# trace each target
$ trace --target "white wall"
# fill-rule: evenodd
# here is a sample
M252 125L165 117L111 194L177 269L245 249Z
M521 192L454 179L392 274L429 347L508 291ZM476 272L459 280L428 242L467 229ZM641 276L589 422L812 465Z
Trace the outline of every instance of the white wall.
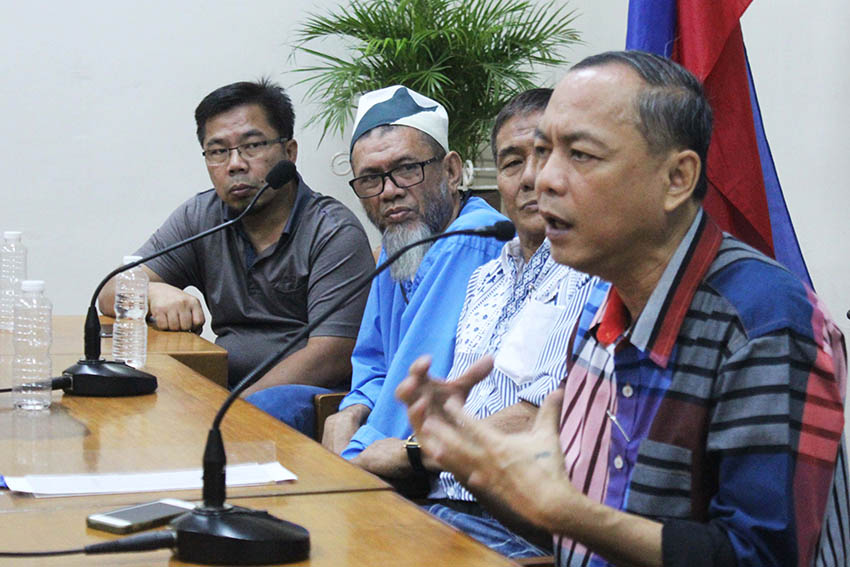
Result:
M194 135L193 110L203 96L222 84L267 75L290 87L298 78L288 71L292 29L310 13L336 4L331 0L300 3L265 0L252 1L153 0L143 3L109 0L82 0L73 3L0 1L0 109L0 164L3 168L0 229L23 229L30 252L30 277L45 278L57 314L82 313L96 282L127 253L135 249L180 201L210 186ZM850 123L846 101L850 99L850 41L844 31L850 27L850 3L833 0L813 0L803 8L795 0L756 0L742 20L767 131L785 194L815 285L847 334L850 330L845 314L850 306L848 279L850 197L839 166L848 150L843 130ZM312 109L302 102L304 87L292 87L300 152L298 166L314 189L336 196L363 216L345 181L330 172L330 157L347 146L342 139L327 139L317 148L320 131L302 128ZM576 23L587 44L572 51L569 59L624 46L627 0L575 0L570 4L580 12ZM546 73L549 83L561 72ZM118 209L133 211L119 216Z
M0 229L21 229L29 249L29 277L45 279L57 314L82 313L98 280L127 253L135 250L181 201L210 186L194 130L193 110L202 97L220 85L267 75L287 86L297 81L287 70L292 27L305 16L308 5L267 0L254 2L163 1L133 2L98 1L21 3L2 0L0 4L0 109L0 162L3 166ZM359 212L360 208L344 179L329 173L330 156L345 147L340 140L325 141L317 150L320 131L295 130L300 143L299 167L315 189L338 197ZM298 124L303 126L312 109L301 103L303 89L291 88Z

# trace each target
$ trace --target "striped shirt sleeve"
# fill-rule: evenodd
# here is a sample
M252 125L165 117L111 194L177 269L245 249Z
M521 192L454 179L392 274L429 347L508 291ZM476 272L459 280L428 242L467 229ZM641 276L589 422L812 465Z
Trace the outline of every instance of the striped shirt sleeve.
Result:
M694 565L692 557L718 558L704 565L725 565L725 541L717 537L713 530L722 529L735 552L738 566L784 566L811 565L818 553L819 539L836 473L842 472L836 465L843 425L843 394L846 376L843 340L820 324L835 326L815 309L812 316L814 333L801 333L790 325L754 338L744 337L742 346L730 345L731 354L722 364L712 397L707 445L717 470L718 486L709 508L710 521L705 524L678 526L675 519L664 528L664 556L675 557L675 549L681 547L690 551L682 561L671 561L671 565Z

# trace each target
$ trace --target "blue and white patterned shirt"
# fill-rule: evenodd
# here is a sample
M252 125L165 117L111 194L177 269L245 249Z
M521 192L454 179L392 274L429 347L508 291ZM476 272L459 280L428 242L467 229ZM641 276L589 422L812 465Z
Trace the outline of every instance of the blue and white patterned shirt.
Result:
M519 241L516 237L503 247L500 257L480 266L470 277L456 335L454 358L447 380L456 379L485 354L496 354L496 364L492 372L472 389L465 404L466 411L480 420L523 400L538 407L548 394L555 389L566 375L567 351L570 336L587 298L597 279L557 263L551 258L549 242L545 240L526 265ZM429 497L473 501L474 497L448 472L443 472L433 484ZM527 332L529 319L533 322L531 333ZM519 356L505 356L506 352L518 352ZM512 369L523 368L519 376Z

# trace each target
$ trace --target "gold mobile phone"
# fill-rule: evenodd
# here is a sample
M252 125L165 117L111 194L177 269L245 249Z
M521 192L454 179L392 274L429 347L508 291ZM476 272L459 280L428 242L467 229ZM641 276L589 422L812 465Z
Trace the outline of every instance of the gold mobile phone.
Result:
M166 524L172 519L195 508L194 504L184 501L171 498L123 508L100 514L93 514L87 517L87 526L91 528L121 534L131 533Z

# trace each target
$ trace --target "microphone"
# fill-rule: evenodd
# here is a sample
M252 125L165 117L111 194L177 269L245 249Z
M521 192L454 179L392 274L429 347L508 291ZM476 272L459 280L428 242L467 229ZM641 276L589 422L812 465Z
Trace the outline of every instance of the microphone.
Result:
M308 531L301 526L275 517L265 512L227 505L225 472L226 456L220 429L225 413L242 392L264 375L335 311L348 302L377 276L413 247L456 235L471 235L496 238L501 241L512 240L515 230L511 221L501 221L489 226L446 232L419 240L403 247L372 272L362 278L343 296L339 298L321 315L300 331L281 351L272 354L237 384L223 403L210 428L203 458L203 504L173 520L169 525L177 534L175 556L181 561L206 564L270 564L296 561L308 558L310 546Z
M504 221L499 221L491 225L473 229L472 233L477 235L494 237L498 240L503 242L510 241L515 236L515 227L511 221L506 220Z
M132 367L122 362L101 360L101 327L96 307L97 297L108 281L116 275L225 228L237 222L249 212L263 193L269 188L278 189L296 177L296 165L290 161L284 160L274 166L266 176L266 184L260 189L246 208L235 218L169 246L148 256L115 269L104 278L94 291L88 310L84 328L84 358L65 370L62 375L70 378L70 385L63 388L65 394L102 397L143 395L154 392L157 387L157 381L155 376Z

